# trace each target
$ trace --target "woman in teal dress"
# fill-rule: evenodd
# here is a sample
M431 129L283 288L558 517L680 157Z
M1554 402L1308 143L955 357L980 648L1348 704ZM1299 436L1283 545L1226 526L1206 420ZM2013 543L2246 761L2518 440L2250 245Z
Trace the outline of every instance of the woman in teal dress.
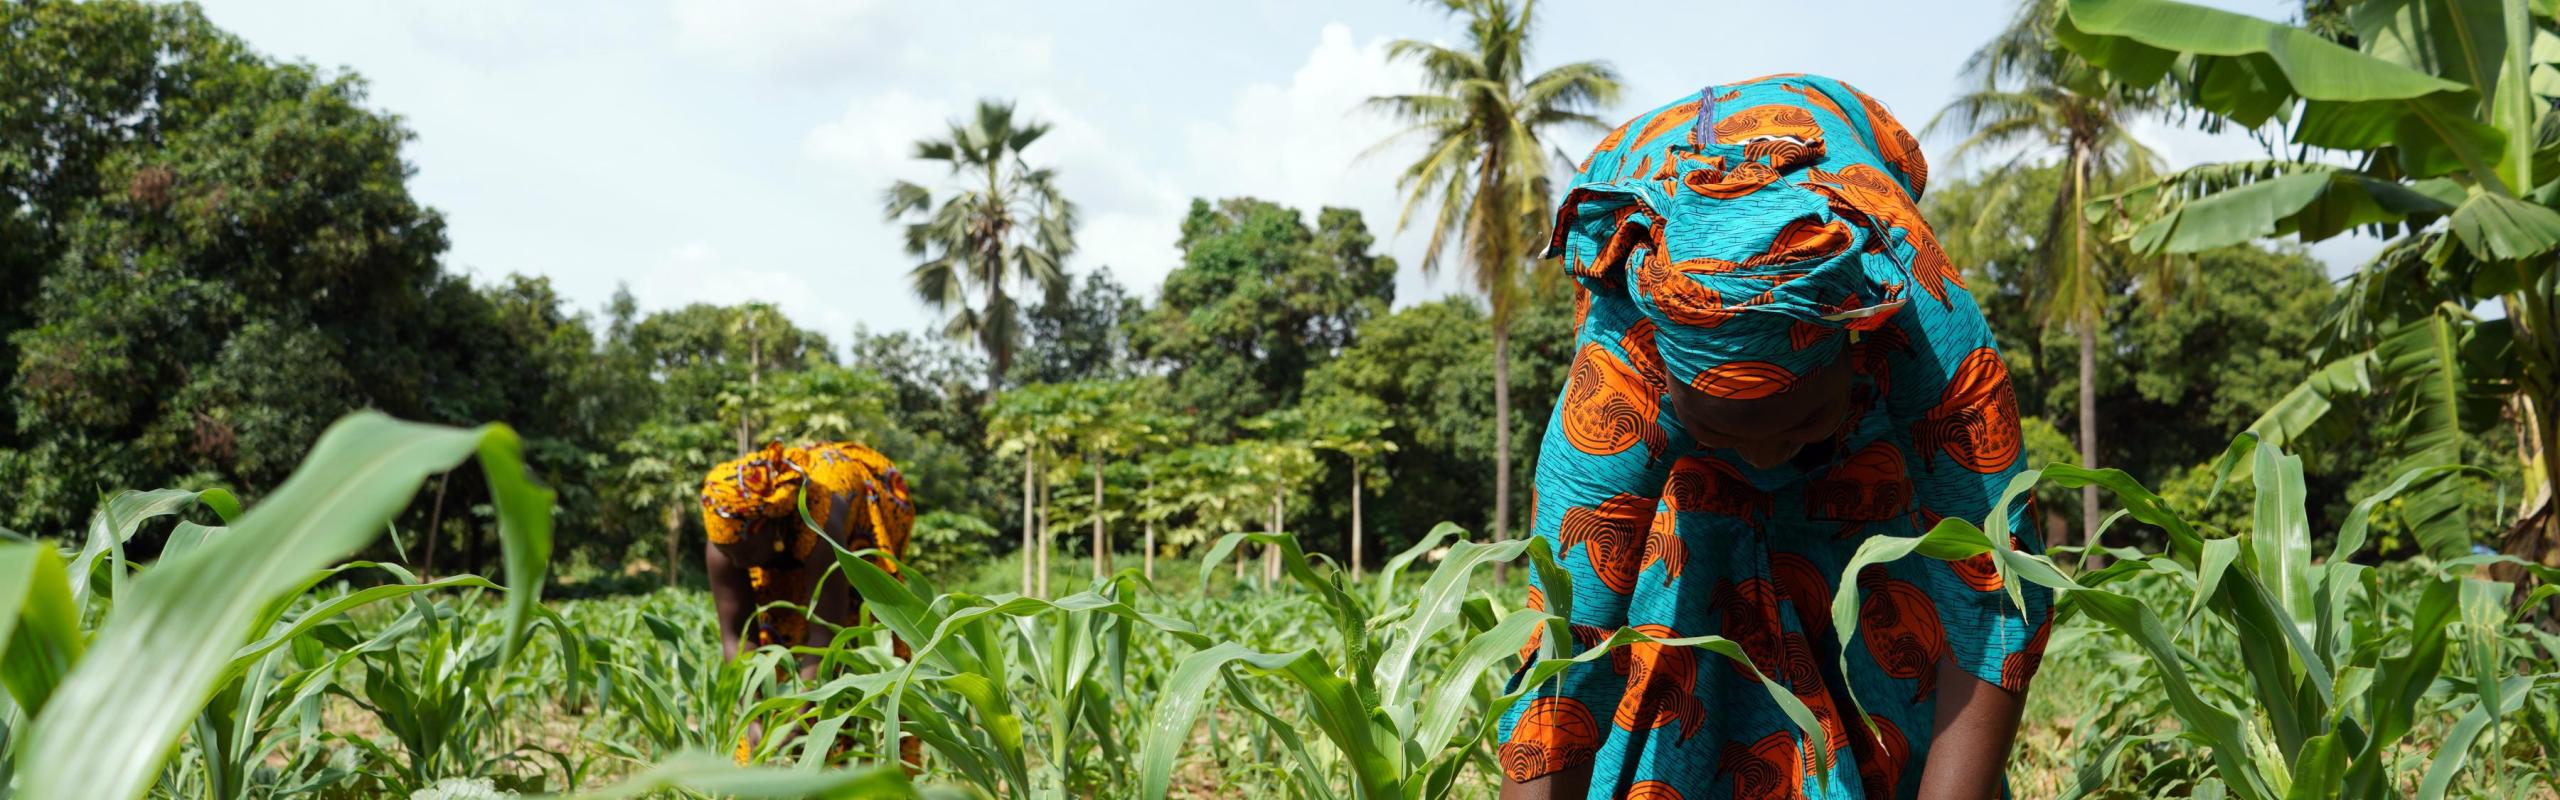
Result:
M2050 592L2028 585L2015 601L1987 557L1949 563L1916 556L1842 576L1849 559L1870 536L1914 536L1948 517L1980 523L2023 462L2015 395L1982 314L1917 209L1928 171L1915 139L1874 100L1830 78L1787 74L1708 88L1637 117L1604 138L1561 203L1549 251L1581 286L1576 357L1540 450L1533 523L1570 575L1570 642L1532 642L1526 660L1567 655L1628 627L1658 638L1722 635L1814 712L1821 730L1800 730L1746 666L1703 650L1639 643L1530 687L1501 721L1504 796L1678 799L1985 797L2006 793L2000 773L2048 628ZM1835 632L1829 611L1843 580L1855 582L1856 630ZM2038 550L2018 508L2013 547ZM1555 588L1533 581L1528 603L1544 609Z

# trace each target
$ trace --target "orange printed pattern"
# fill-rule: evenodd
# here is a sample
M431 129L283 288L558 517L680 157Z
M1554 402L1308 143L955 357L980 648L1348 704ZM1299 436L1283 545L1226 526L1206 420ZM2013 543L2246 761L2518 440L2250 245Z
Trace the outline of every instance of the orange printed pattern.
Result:
M1628 365L1598 345L1585 345L1577 354L1569 377L1561 419L1563 432L1577 449L1595 455L1610 455L1626 451L1641 442L1655 453L1667 446L1657 418L1659 411L1659 391Z
M1859 636L1870 654L1885 674L1894 678L1917 681L1913 702L1934 693L1938 661L1948 652L1935 605L1926 592L1911 583L1886 577L1882 570L1872 568L1859 578L1859 588L1865 595L1859 614Z
M1510 736L1496 749L1506 777L1515 782L1523 782L1588 763L1602 741L1600 728L1587 708L1579 701L1561 697L1541 697L1528 702L1528 708L1514 723Z
M1665 645L1640 640L1613 653L1613 666L1626 676L1626 687L1612 720L1618 728L1631 731L1649 730L1678 724L1683 742L1704 722L1705 709L1695 695L1697 673L1695 649ZM1634 631L1659 639L1681 638L1667 626L1637 625Z
M1602 584L1619 595L1633 591L1637 574L1641 565L1641 542L1650 526L1655 504L1651 500L1622 493L1593 508L1574 507L1565 510L1558 539L1566 553L1582 546L1590 567Z
M1963 468L1978 473L2000 473L2015 465L2024 447L2014 388L1996 350L1986 347L1969 352L1945 387L1939 402L1928 411L1915 436L1921 450L1942 452Z

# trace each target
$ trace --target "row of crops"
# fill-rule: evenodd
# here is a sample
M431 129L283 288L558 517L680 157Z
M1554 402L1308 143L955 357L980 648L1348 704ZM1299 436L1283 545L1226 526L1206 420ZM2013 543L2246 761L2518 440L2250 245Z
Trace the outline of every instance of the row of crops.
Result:
M0 641L6 641L0 794L23 797L486 797L578 791L592 796L1331 797L1490 797L1499 771L1492 729L1522 649L1542 627L1569 643L1558 619L1490 586L1487 565L1519 562L1564 581L1543 541L1470 542L1446 526L1362 582L1282 535L1230 534L1207 554L1198 577L1242 547L1277 547L1283 584L1158 588L1127 572L1057 600L939 591L927 576L902 583L849 552L838 562L872 609L862 624L838 630L813 681L778 668L795 655L774 647L722 661L707 600L693 592L538 604L548 544L547 492L527 480L507 429L456 430L359 414L331 429L292 480L251 509L220 492L125 492L108 500L80 536L0 542ZM2115 522L2165 530L2167 552L2109 551L2110 566L2083 571L2004 547L2009 535L1952 521L1919 538L1878 540L1851 563L1992 554L2009 586L2028 581L2062 588L2058 627L2011 780L2025 797L2547 797L2560 788L2560 638L2527 621L2560 587L2547 569L2529 595L2488 575L2500 556L2372 566L2355 562L2368 516L2410 480L2361 501L2337 532L2306 529L2298 459L2243 439L2222 463L2256 505L2249 530L2196 528L2121 473L2056 466L2018 481L2013 500L2040 481L2105 487L2123 508ZM332 561L372 540L425 479L476 455L503 509L510 591L472 575L422 580L395 564ZM1540 661L1530 679L1628 647L1695 647L1749 663L1738 646L1715 636L1660 641L1622 630L1590 649ZM168 530L156 559L138 564L123 548L138 530ZM1861 602L1852 590L1835 599L1835 628L1854 636ZM893 766L902 736L922 741L921 770Z

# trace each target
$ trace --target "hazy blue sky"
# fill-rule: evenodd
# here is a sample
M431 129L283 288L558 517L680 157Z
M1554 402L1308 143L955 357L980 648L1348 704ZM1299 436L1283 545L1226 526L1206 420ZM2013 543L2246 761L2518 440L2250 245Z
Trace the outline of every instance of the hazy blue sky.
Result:
M511 272L546 275L581 309L597 309L623 283L649 308L764 299L840 342L853 327L921 328L933 320L903 280L910 263L878 211L881 190L894 178L933 180L939 171L908 158L910 145L983 97L1011 98L1056 127L1028 156L1061 169L1063 186L1084 210L1077 272L1107 264L1124 283L1149 296L1177 259L1177 223L1192 197L1258 196L1297 206L1352 205L1386 238L1401 207L1391 179L1403 153L1358 158L1394 128L1352 107L1367 96L1413 89L1413 73L1383 60L1383 43L1395 37L1454 39L1458 28L1430 6L1399 2L886 2L882 0L673 0L666 2L203 0L210 18L270 55L356 70L371 82L373 105L399 113L415 133L413 191L450 221L449 265L486 280ZM1624 75L1627 101L1603 116L1620 119L1715 82L1790 70L1833 75L1879 97L1916 130L1958 91L1960 62L2010 14L2012 0L1786 3L1787 24L1768 4L1542 2L1534 63L1604 58ZM2254 144L2146 125L2145 139L2180 164L2256 155ZM1392 238L1400 305L1456 291L1457 280L1419 274L1420 233ZM2272 18L2288 13L2282 1L2224 0L2218 4ZM2340 263L2370 249L2353 243L2319 251ZM1574 133L1561 145L1582 153L1599 134ZM1924 142L1943 172L1947 137Z

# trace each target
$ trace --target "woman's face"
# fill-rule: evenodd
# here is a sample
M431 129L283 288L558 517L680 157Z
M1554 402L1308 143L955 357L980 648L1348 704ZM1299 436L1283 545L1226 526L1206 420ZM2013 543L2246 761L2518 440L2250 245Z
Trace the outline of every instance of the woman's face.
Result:
M1785 464L1807 445L1832 437L1848 419L1854 371L1845 357L1809 375L1787 391L1754 400L1734 400L1714 397L1686 384L1671 383L1668 394L1674 413L1694 440L1706 448L1732 448L1752 467L1766 469Z

